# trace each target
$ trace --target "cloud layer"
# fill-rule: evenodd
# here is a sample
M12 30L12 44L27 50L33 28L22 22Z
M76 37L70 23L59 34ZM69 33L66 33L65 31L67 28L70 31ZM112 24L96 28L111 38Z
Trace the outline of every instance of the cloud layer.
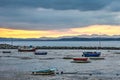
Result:
M23 7L35 7L33 8L40 7L50 9L63 10L74 9L83 11L94 10L99 10L110 4L113 0L1 0L0 6L3 7L14 7L18 8Z
M0 27L3 28L9 28L27 30L55 30L59 29L64 30L68 29L73 28L85 27L91 25L120 25L120 12L119 0L0 0Z

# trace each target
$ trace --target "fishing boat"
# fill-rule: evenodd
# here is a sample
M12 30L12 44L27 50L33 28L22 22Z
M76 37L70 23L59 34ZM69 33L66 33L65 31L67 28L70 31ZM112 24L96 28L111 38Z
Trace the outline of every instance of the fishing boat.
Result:
M36 50L37 49L33 47L29 47L23 46L25 47L19 47L18 50L20 52L35 52Z
M33 54L38 55L47 55L47 52L43 51L39 51L38 53L38 51Z
M102 52L83 52L83 55L81 56L88 57L100 57L101 53Z
M47 70L43 70L33 71L32 74L35 75L51 75L55 74L55 69L45 69Z
M73 61L71 62L80 63L89 63L90 62L89 58L85 57L80 57L82 58L73 58Z

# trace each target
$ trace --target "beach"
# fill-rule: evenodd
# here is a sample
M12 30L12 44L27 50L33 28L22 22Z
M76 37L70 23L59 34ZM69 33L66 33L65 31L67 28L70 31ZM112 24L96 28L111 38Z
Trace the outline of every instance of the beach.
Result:
M97 51L95 50L84 50L78 49L80 50L68 49L70 50L66 49L39 49L36 51L45 51L49 53L46 55L34 55L34 52L18 52L18 50L16 49L0 49L0 80L119 80L120 78L120 71L119 73L120 67L119 68L120 64L119 58L120 60L120 54L114 54L115 51L119 52L119 50L109 50L111 51L105 50L99 50L103 53L102 54L101 56L105 57L105 60L91 60L91 63L71 63L72 59L64 59L62 58L68 55L71 55L75 57L82 57L82 52L85 51ZM74 74L65 74L47 75L31 75L32 71L37 70L42 70L47 69L50 68L56 68L60 71L69 72L78 72ZM7 51L11 51L11 53L3 53L1 52L6 50Z

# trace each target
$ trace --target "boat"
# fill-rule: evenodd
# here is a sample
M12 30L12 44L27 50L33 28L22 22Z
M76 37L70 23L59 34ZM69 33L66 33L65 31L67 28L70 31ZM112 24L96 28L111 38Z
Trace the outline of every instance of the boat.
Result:
M74 61L79 61L77 60L82 61L87 61L89 59L85 57L86 58L81 57L83 58L73 58Z
M33 54L38 55L47 55L47 52L43 51L38 51L40 52L36 52Z
M80 57L82 58L73 58L73 61L71 62L80 63L89 63L90 62L89 58L85 57Z
M106 58L104 57L89 57L90 60L104 60Z
M114 54L120 54L120 52L114 52Z
M19 47L18 50L20 52L35 52L36 50L37 49L33 47L29 47L23 46L25 47Z
M33 71L32 74L35 75L51 75L55 74L55 69L45 69L47 70L43 70Z
M95 52L83 52L83 55L81 56L88 57L100 57L101 53L102 52L98 52L94 51Z
M68 55L64 57L62 58L64 59L73 59L73 55Z
M2 51L2 53L11 53L11 51Z

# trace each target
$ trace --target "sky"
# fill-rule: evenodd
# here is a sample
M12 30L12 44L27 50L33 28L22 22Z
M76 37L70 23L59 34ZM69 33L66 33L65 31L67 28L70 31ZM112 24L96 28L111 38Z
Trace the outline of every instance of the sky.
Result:
M93 34L114 36L115 35L120 35L120 4L119 6L120 0L0 0L0 28L1 34L0 32L0 37L11 38L32 38L49 37L53 37L53 38L65 36L69 36L88 35L93 35Z

